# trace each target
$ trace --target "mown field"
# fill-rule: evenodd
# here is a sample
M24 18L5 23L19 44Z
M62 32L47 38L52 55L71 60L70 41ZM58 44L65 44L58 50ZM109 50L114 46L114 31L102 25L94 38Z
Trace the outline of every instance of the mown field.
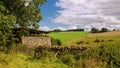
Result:
M88 32L76 32L78 31L74 32L75 31L71 32L53 32L48 34L48 36L52 37L53 38L58 39L63 43L61 44L65 44L65 43L74 39L75 39L86 36L90 33Z

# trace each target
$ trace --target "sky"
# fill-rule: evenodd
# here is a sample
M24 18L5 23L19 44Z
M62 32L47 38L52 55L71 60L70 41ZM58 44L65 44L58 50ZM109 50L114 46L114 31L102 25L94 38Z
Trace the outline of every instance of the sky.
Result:
M104 27L108 28L109 29L120 29L120 0L47 0L47 2L41 6L40 7L43 18L40 22L40 30L44 30L47 31L57 29L65 30L70 29L84 28L85 30L89 30L93 27L100 29Z

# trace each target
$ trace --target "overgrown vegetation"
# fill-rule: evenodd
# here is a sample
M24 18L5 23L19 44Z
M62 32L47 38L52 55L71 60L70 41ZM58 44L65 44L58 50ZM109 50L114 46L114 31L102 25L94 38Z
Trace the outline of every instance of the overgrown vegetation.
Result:
M116 42L112 43L106 43L94 48L91 47L84 51L80 53L75 55L71 54L66 54L59 57L56 57L54 53L49 52L48 51L46 55L41 55L41 57L37 58L32 55L27 54L28 52L23 49L22 50L16 49L20 51L16 52L15 50L16 48L15 46L11 48L10 52L9 54L4 53L4 51L0 52L0 68L27 68L25 67L30 68L57 68L55 67L60 68L119 68L120 64L120 53L119 48L120 50L120 46L119 42ZM32 54L34 54L34 52L29 52ZM24 53L22 52L23 50L24 52ZM20 46L19 47L20 49Z
M58 46L62 45L62 42L58 39L51 38L51 45L58 45Z

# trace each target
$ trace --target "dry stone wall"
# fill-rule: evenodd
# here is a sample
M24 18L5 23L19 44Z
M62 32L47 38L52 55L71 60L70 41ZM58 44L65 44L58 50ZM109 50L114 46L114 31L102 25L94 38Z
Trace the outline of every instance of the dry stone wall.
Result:
M23 45L27 45L28 47L32 47L45 46L51 46L51 38L49 37L22 37L22 43Z

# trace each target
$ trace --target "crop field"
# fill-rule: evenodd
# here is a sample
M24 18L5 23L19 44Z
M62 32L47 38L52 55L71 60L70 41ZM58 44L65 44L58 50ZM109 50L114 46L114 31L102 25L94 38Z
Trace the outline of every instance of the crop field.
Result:
M100 33L90 34L84 37L78 39L72 40L66 43L66 45L77 45L84 46L88 46L92 47L93 46L94 47L106 44L114 44L112 43L116 44L120 44L120 31L112 31L114 32L110 32Z
M58 39L63 43L61 44L65 44L65 43L74 39L80 38L88 35L90 33L88 32L76 32L78 31L74 32L75 31L71 32L53 32L48 34L48 36L49 36L53 38Z

